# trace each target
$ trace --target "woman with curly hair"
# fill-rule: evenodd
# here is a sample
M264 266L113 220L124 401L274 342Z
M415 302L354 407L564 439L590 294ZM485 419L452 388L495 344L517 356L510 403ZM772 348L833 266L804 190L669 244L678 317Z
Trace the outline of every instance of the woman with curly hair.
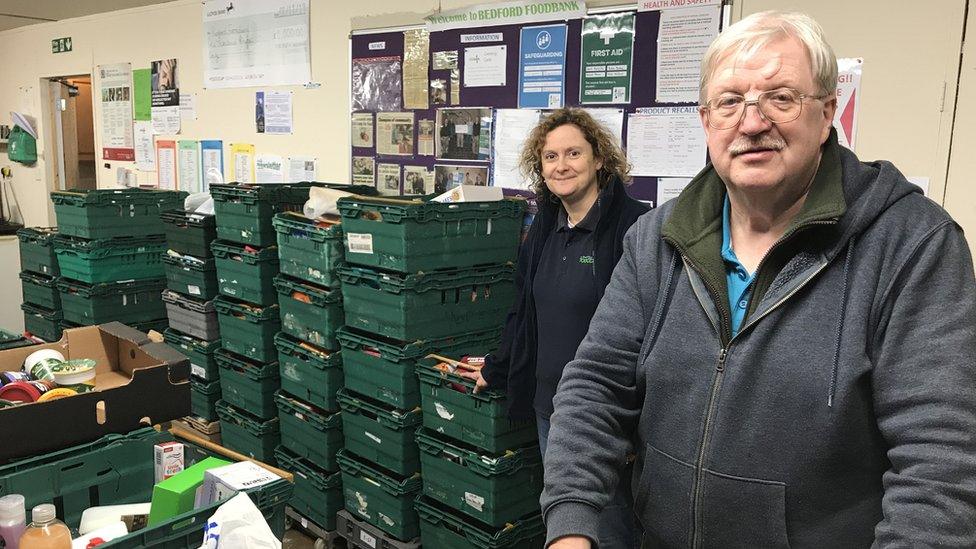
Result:
M486 387L507 391L511 420L536 420L541 451L545 455L553 398L565 365L572 360L621 255L623 238L628 229L649 207L627 196L624 184L630 181L627 159L612 135L585 110L567 107L553 112L538 124L527 138L520 160L521 168L532 180L540 209L520 250L517 279L518 298L508 316L500 348L488 356L482 372L468 375L477 381L476 392ZM601 515L599 548L604 549L637 548L629 483L625 476L613 498Z

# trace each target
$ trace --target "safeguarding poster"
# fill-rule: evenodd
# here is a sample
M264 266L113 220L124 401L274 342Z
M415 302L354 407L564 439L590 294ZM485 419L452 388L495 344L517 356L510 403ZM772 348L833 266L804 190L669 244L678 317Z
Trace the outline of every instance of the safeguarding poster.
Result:
M134 161L135 155L133 129L132 82L132 72L130 62L107 65L99 65L98 70L101 94L102 146L102 157L107 160Z
M563 24L522 28L520 35L519 71L519 85L518 104L519 108L561 108L564 103L565 68L567 35L567 25Z
M620 13L594 16L584 19L581 39L580 104L630 103L631 95L635 17L634 13Z
M180 133L179 90L178 65L176 59L165 59L151 62L152 120L154 133L168 135Z

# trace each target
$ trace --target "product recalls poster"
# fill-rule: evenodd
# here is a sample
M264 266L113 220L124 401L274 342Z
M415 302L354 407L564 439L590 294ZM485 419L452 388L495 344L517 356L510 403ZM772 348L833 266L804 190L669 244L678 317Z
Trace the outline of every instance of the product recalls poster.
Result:
M632 76L635 17L634 13L621 13L595 16L584 19L582 30L582 41L580 95L579 100L581 104L630 103Z

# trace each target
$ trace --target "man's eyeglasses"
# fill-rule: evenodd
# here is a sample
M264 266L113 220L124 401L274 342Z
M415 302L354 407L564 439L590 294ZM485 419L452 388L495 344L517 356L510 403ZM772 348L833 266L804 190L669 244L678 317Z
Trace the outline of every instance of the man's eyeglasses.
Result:
M712 128L721 130L734 128L740 124L749 105L755 105L763 119L776 124L787 123L795 120L800 116L804 99L821 100L831 96L828 94L816 96L807 95L791 88L780 88L763 92L753 100L747 100L741 94L726 93L710 100L699 108L705 113L707 123Z

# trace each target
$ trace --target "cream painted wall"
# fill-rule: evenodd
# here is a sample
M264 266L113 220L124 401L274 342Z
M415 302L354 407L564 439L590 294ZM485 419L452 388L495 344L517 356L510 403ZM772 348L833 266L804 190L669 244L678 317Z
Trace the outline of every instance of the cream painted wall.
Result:
M311 0L312 77L321 88L284 87L294 91L295 132L289 136L257 135L253 123L254 88L203 91L201 1L179 0L163 4L43 24L0 32L0 118L11 110L25 111L41 119L41 78L92 73L98 88L96 65L130 61L135 68L148 67L152 60L177 57L180 64L181 92L197 94L197 120L185 123L179 138L194 139L214 138L254 143L259 152L314 155L319 158L319 180L348 182L348 36L351 30L417 23L440 6L444 10L480 2L461 0L361 0L354 2ZM939 201L944 194L950 212L969 212L969 218L956 214L976 235L976 215L972 211L972 191L945 187L965 0L948 0L930 3L923 9L908 0L805 0L739 0L734 4L733 18L765 9L803 9L822 22L839 56L865 58L857 152L863 159L891 159L908 175L931 177L931 195ZM39 161L33 168L10 163L0 152L0 164L14 167L13 187L28 226L55 223L47 195L51 179L46 159L50 130L40 128ZM976 127L976 90L962 91L959 108L972 122L956 124L956 133ZM961 152L972 149L976 135L972 135L967 148L955 148L959 174L951 180L959 181L976 167L960 163L976 161ZM11 328L19 306L4 295L0 311L0 326ZM50 39L71 35L74 51L63 54L50 54ZM99 186L114 185L116 161L108 169L98 160ZM0 247L0 262L8 266L17 260ZM590 7L621 4L614 0L588 1ZM5 277L0 284L19 288L19 281ZM100 106L95 104L95 128L100 124ZM140 174L140 182L151 182L154 176ZM969 207L951 203L958 195ZM96 130L95 151L102 149Z
M958 99L949 166L949 171L944 198L944 205L949 212L966 230L971 251L976 257L976 186L973 182L976 171L976 157L973 153L976 148L976 40L970 39L965 42L960 78ZM970 3L968 18L968 29L976 29L976 3Z

